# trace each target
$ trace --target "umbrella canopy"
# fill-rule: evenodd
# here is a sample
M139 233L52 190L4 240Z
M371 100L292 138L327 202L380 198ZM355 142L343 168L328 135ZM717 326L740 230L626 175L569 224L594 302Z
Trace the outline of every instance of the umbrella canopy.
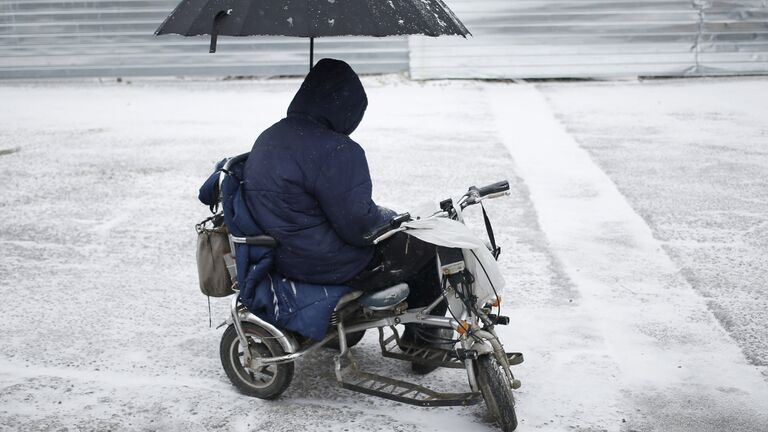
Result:
M211 35L211 52L215 51L216 35L237 36L250 36L263 35L309 37L358 35L373 36L407 35L420 34L429 36L452 35L467 36L469 32L442 0L182 0L155 32L156 35L175 34L186 36Z

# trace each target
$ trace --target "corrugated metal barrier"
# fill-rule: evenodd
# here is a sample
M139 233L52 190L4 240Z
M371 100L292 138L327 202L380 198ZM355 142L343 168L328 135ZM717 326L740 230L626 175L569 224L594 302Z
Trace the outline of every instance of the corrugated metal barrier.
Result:
M470 40L414 38L410 40L411 56L410 69L412 78L548 78L571 77L670 76L758 73L768 73L768 0L696 0L692 1L664 0L451 0L449 5L474 35Z
M252 37L242 38L220 37L217 53L208 54L209 37L189 38L174 35L155 37L154 31L177 4L179 0L0 0L0 78L23 78L85 76L230 75L265 76L306 74L309 61L309 39L282 37ZM362 73L381 73L405 71L408 67L408 45L405 37L379 38L347 37L343 38L320 38L315 40L315 58L330 57L345 59Z
M456 37L428 38L424 37L402 38L317 38L316 57L344 58L362 73L382 73L409 70L413 78L517 78L649 76L669 76L768 73L768 0L445 0L475 36L466 40ZM154 37L153 32L179 0L0 0L0 78L22 78L84 76L175 75L252 75L256 76L299 75L306 73L308 58L308 40L277 37L221 38L217 54L207 54L208 38Z
M696 2L700 17L700 28L699 39L696 44L697 60L695 73L712 75L721 74L735 74L768 73L768 0L713 0Z

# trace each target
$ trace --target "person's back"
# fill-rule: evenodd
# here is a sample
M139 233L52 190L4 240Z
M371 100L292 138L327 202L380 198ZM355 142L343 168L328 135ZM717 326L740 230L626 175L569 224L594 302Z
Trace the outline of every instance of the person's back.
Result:
M344 283L360 273L371 261L375 249L362 238L372 229L385 223L394 213L379 207L371 199L371 182L364 150L348 136L361 121L367 105L367 98L358 77L346 63L323 58L310 72L288 108L288 116L263 132L256 141L246 163L243 187L247 206L263 230L277 239L280 244L276 258L276 270L292 279L315 283Z

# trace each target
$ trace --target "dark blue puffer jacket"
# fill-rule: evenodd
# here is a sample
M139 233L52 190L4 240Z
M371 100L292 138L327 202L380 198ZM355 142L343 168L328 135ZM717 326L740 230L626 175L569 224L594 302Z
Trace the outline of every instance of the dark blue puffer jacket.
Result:
M367 98L360 80L351 67L342 61L322 59L312 68L290 105L287 117L265 130L256 141L245 166L243 190L248 208L263 230L281 243L275 255L275 265L278 272L294 280L324 284L344 283L363 270L372 258L373 248L363 236L391 218L395 212L376 206L371 197L372 185L364 150L349 137L361 121L367 106Z
M294 331L314 340L321 340L326 336L331 315L340 298L353 289L344 285L326 284L320 285L292 281L273 271L274 253L271 248L249 245L240 243L235 245L236 266L240 300L252 313L281 328ZM244 163L233 163L221 184L220 194L217 186L220 172L225 160L216 166L215 171L200 189L199 198L201 202L212 207L221 201L225 222L230 234L240 237L263 235L248 209L242 194L242 173Z

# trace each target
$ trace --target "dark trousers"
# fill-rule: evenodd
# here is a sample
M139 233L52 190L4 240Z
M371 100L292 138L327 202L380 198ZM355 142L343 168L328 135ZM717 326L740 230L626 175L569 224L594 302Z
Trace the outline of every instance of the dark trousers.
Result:
M411 289L407 301L410 308L427 306L433 302L442 292L437 271L436 246L425 242L401 232L378 244L374 256L366 269L345 284L353 288L366 291L382 289L405 281ZM447 310L447 302L442 302L430 314L444 316ZM406 326L406 332L404 338L408 339L413 330Z

